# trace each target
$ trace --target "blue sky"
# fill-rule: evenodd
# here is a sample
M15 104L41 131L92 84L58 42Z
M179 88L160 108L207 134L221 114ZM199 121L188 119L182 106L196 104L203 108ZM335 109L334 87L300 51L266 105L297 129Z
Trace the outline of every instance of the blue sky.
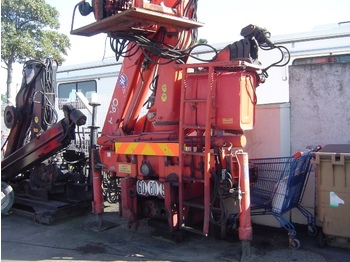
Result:
M224 0L198 0L198 20L206 24L199 31L199 38L203 38L208 40L209 44L232 41L233 42L240 39L240 30L248 24L253 24L264 27L270 31L272 35L281 35L300 32L309 31L318 25L336 23L344 21L350 21L350 0L298 0L290 1L266 0L262 1L254 0L246 1ZM63 65L77 64L94 61L102 60L104 56L112 56L108 42L105 48L105 35L99 35L91 37L70 36L71 43L72 45L67 58ZM60 31L65 34L69 35L74 7L80 0L46 0L50 5L56 7L60 14ZM75 28L82 26L94 21L93 13L86 17L82 17L77 10L75 18ZM17 78L14 77L14 82L21 82L21 76L22 64L15 67ZM1 78L4 86L6 79L6 73L1 69Z

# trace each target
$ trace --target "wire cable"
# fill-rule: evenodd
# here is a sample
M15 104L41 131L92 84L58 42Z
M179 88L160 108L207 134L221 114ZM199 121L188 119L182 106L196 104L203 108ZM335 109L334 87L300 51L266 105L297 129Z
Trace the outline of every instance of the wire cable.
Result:
M288 49L284 46L275 46L274 48L268 47L264 45L259 45L259 47L263 50L267 51L275 49L277 49L279 50L281 54L281 59L276 62L273 63L261 70L263 75L267 78L268 77L267 70L268 70L272 67L281 67L285 66L289 63L290 59L290 53ZM285 62L282 63L282 62L285 58Z
M176 60L179 63L184 63L185 59L189 56L199 61L208 62L212 61L216 58L218 51L213 47L207 44L201 43L193 45L188 48L181 50L175 47L165 43L153 40L153 41L141 35L136 35L125 32L118 32L115 36L115 38L111 38L111 49L115 52L117 60L120 57L128 57L133 55L140 49L146 58L151 62L157 64L166 64ZM214 58L210 59L201 59L190 54L196 48L202 46L206 46L212 49L215 54ZM129 49L129 56L126 56L128 47L130 42L136 44L130 47L133 49L137 48L138 49L131 53ZM169 61L161 63L159 62L159 58L163 58Z

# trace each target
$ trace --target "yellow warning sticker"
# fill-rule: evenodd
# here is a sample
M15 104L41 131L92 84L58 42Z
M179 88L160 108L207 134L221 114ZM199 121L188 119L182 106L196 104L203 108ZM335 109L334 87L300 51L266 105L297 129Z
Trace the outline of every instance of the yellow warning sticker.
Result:
M167 86L168 85L164 84L162 86L162 91L165 92L167 91Z
M167 99L167 96L164 92L161 96L161 99L164 103Z
M115 152L118 154L124 154L145 155L168 156L179 156L179 144L175 143L151 143L129 142L116 142L115 145ZM124 164L127 165L129 164Z

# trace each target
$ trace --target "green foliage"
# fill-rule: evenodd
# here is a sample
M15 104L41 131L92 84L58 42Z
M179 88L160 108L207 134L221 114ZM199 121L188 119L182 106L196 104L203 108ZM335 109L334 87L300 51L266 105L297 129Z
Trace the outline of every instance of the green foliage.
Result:
M7 103L7 94L1 94L1 99L2 103Z
M207 39L202 39L202 38L198 40L197 43L200 44L207 44L208 43Z
M11 67L12 63L17 62L22 63L29 59L44 59L48 57L56 60L60 63L65 60L62 55L67 55L67 51L70 47L69 39L66 35L56 31L59 27L58 18L59 14L56 8L52 7L43 0L1 0L1 61L5 63L7 67Z

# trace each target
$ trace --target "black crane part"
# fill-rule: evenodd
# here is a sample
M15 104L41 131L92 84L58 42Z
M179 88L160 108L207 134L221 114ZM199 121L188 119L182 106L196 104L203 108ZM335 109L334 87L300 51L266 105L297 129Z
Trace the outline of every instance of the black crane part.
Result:
M13 188L15 192L15 199L12 211L18 214L32 217L35 221L45 224L51 224L58 220L91 211L92 190L89 181L80 181L76 178L79 174L64 173L49 168L56 165L45 162L50 157L68 146L75 135L75 124L72 125L71 120L66 118L72 118L71 114L67 113L67 117L59 122L36 138L32 140L5 158L2 162L1 174L2 180L8 182ZM21 179L22 174L30 173L24 179ZM68 107L70 113L76 110L72 107ZM87 158L80 156L84 162ZM73 151L72 154L78 154Z
M45 63L37 60L31 60L24 65L22 86L16 98L16 106L8 106L5 112L5 124L10 130L5 156L1 163L1 181L11 186L14 191L14 203L11 211L32 216L35 220L41 223L50 224L57 220L91 210L92 190L89 174L83 171L89 160L84 153L67 150L67 146L75 139L75 127L86 124L86 117L80 110L76 110L72 105L63 105L64 118L58 122L46 121L54 114L48 114L45 106L50 107L54 104L54 85L52 77L52 63L48 59ZM63 152L63 158L58 161L53 156ZM63 162L69 167L63 168Z

